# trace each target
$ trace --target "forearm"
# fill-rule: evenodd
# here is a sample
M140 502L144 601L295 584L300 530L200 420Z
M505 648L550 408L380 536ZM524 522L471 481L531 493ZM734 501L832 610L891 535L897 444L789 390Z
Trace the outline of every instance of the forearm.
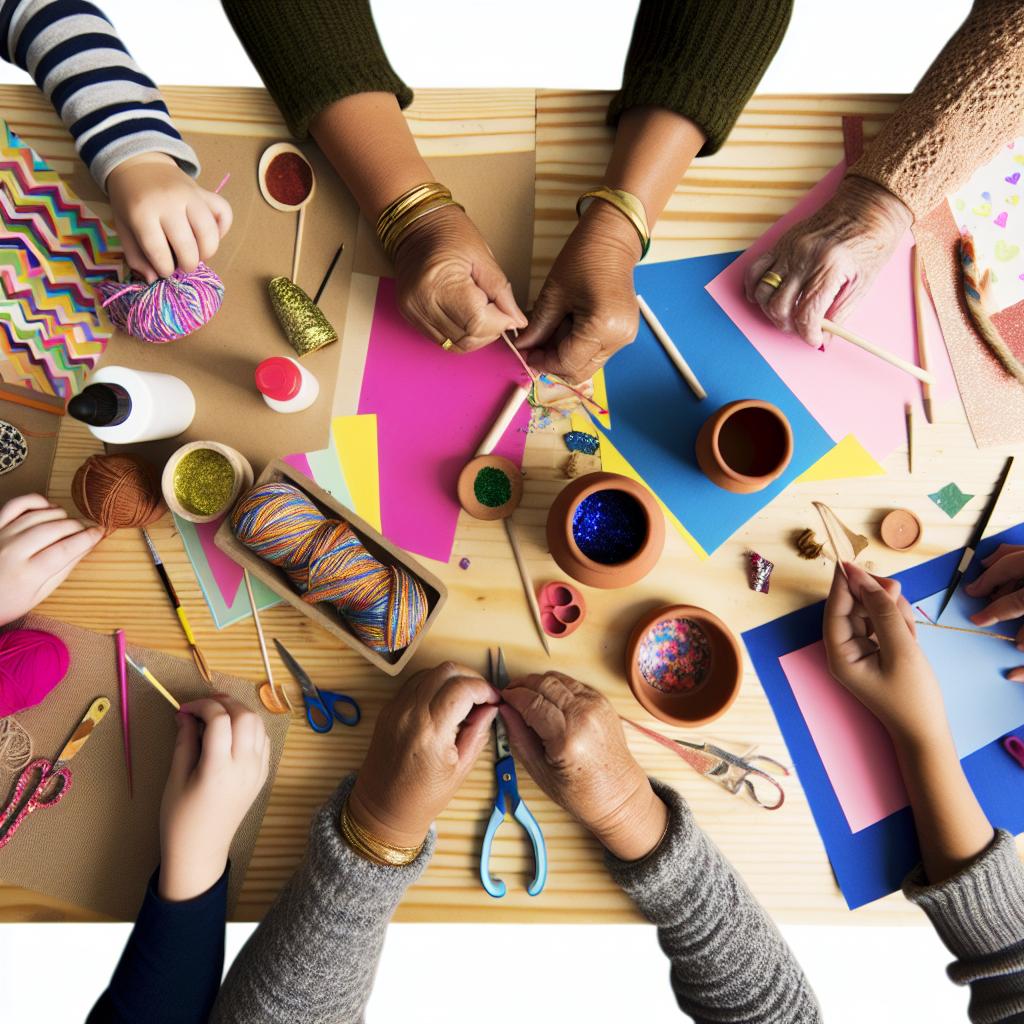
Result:
M671 960L671 981L679 1006L697 1022L760 1024L809 1024L820 1020L820 1012L803 972L767 914L759 906L732 867L695 822L686 803L674 790L654 781L655 793L669 810L668 829L654 851L640 861L624 862L609 852L606 860L613 878L633 900L644 915L658 927L659 942Z
M705 142L705 135L695 122L670 110L656 107L634 107L623 114L619 120L613 151L605 174L604 185L629 192L641 199L647 214L648 225L652 230L682 176Z
M850 173L873 181L898 197L918 218L926 214L1019 131L1024 113L1024 23L1019 0L977 0L965 22L944 48L914 90L882 128Z
M926 737L893 737L902 776L910 799L926 877L932 883L938 883L954 874L968 864L992 842L993 830L966 779L948 727Z
M350 775L315 816L305 858L234 963L225 980L211 1019L215 1024L302 1021L307 1024L360 1021L371 989L387 925L407 886L417 879L430 859L434 839L429 837L419 858L407 867L381 867L361 858L346 845L339 828L339 812L355 778Z
M0 26L7 26L6 36L0 40L0 55L29 72L42 92L48 97L73 138L79 154L102 189L111 171L129 158L152 152L167 153L184 171L195 176L199 169L197 157L176 129L158 89L134 61L110 22L98 8L72 0L0 0Z
M430 169L421 156L395 96L389 93L369 92L349 96L330 104L310 121L310 133L349 189L367 220L372 224L387 205L412 186L432 180Z

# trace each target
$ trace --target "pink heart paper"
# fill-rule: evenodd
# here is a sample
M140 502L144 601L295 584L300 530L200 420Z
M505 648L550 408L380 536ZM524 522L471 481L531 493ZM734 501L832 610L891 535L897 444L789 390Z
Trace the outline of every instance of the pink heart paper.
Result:
M1007 223L1008 215L1006 211L1002 211L994 220L993 223L998 226L1004 229Z

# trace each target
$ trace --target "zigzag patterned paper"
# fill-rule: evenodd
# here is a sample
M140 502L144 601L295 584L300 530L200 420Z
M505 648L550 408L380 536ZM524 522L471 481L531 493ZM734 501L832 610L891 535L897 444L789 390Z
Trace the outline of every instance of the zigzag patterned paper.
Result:
M98 311L93 287L101 280L119 276L122 258L116 238L30 147L26 146L4 122L0 122L0 379L67 399L83 388L87 374L102 354L109 332Z

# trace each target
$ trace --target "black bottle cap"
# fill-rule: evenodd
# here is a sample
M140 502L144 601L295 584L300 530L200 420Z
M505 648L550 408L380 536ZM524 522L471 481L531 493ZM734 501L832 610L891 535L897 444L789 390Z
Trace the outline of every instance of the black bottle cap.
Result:
M103 384L92 384L70 399L67 406L67 411L70 416L90 426L101 427L124 421L123 407L128 396L121 387L116 389Z

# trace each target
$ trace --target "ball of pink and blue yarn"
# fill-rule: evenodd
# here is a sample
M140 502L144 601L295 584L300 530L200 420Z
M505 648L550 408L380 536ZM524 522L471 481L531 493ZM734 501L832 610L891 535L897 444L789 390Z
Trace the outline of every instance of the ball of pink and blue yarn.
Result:
M197 270L190 272L176 270L168 277L158 279L150 284L134 280L129 282L107 281L100 282L98 289L111 322L119 329L141 340L157 344L167 343L189 335L206 325L220 308L224 293L224 284L215 272L203 263L199 263Z

